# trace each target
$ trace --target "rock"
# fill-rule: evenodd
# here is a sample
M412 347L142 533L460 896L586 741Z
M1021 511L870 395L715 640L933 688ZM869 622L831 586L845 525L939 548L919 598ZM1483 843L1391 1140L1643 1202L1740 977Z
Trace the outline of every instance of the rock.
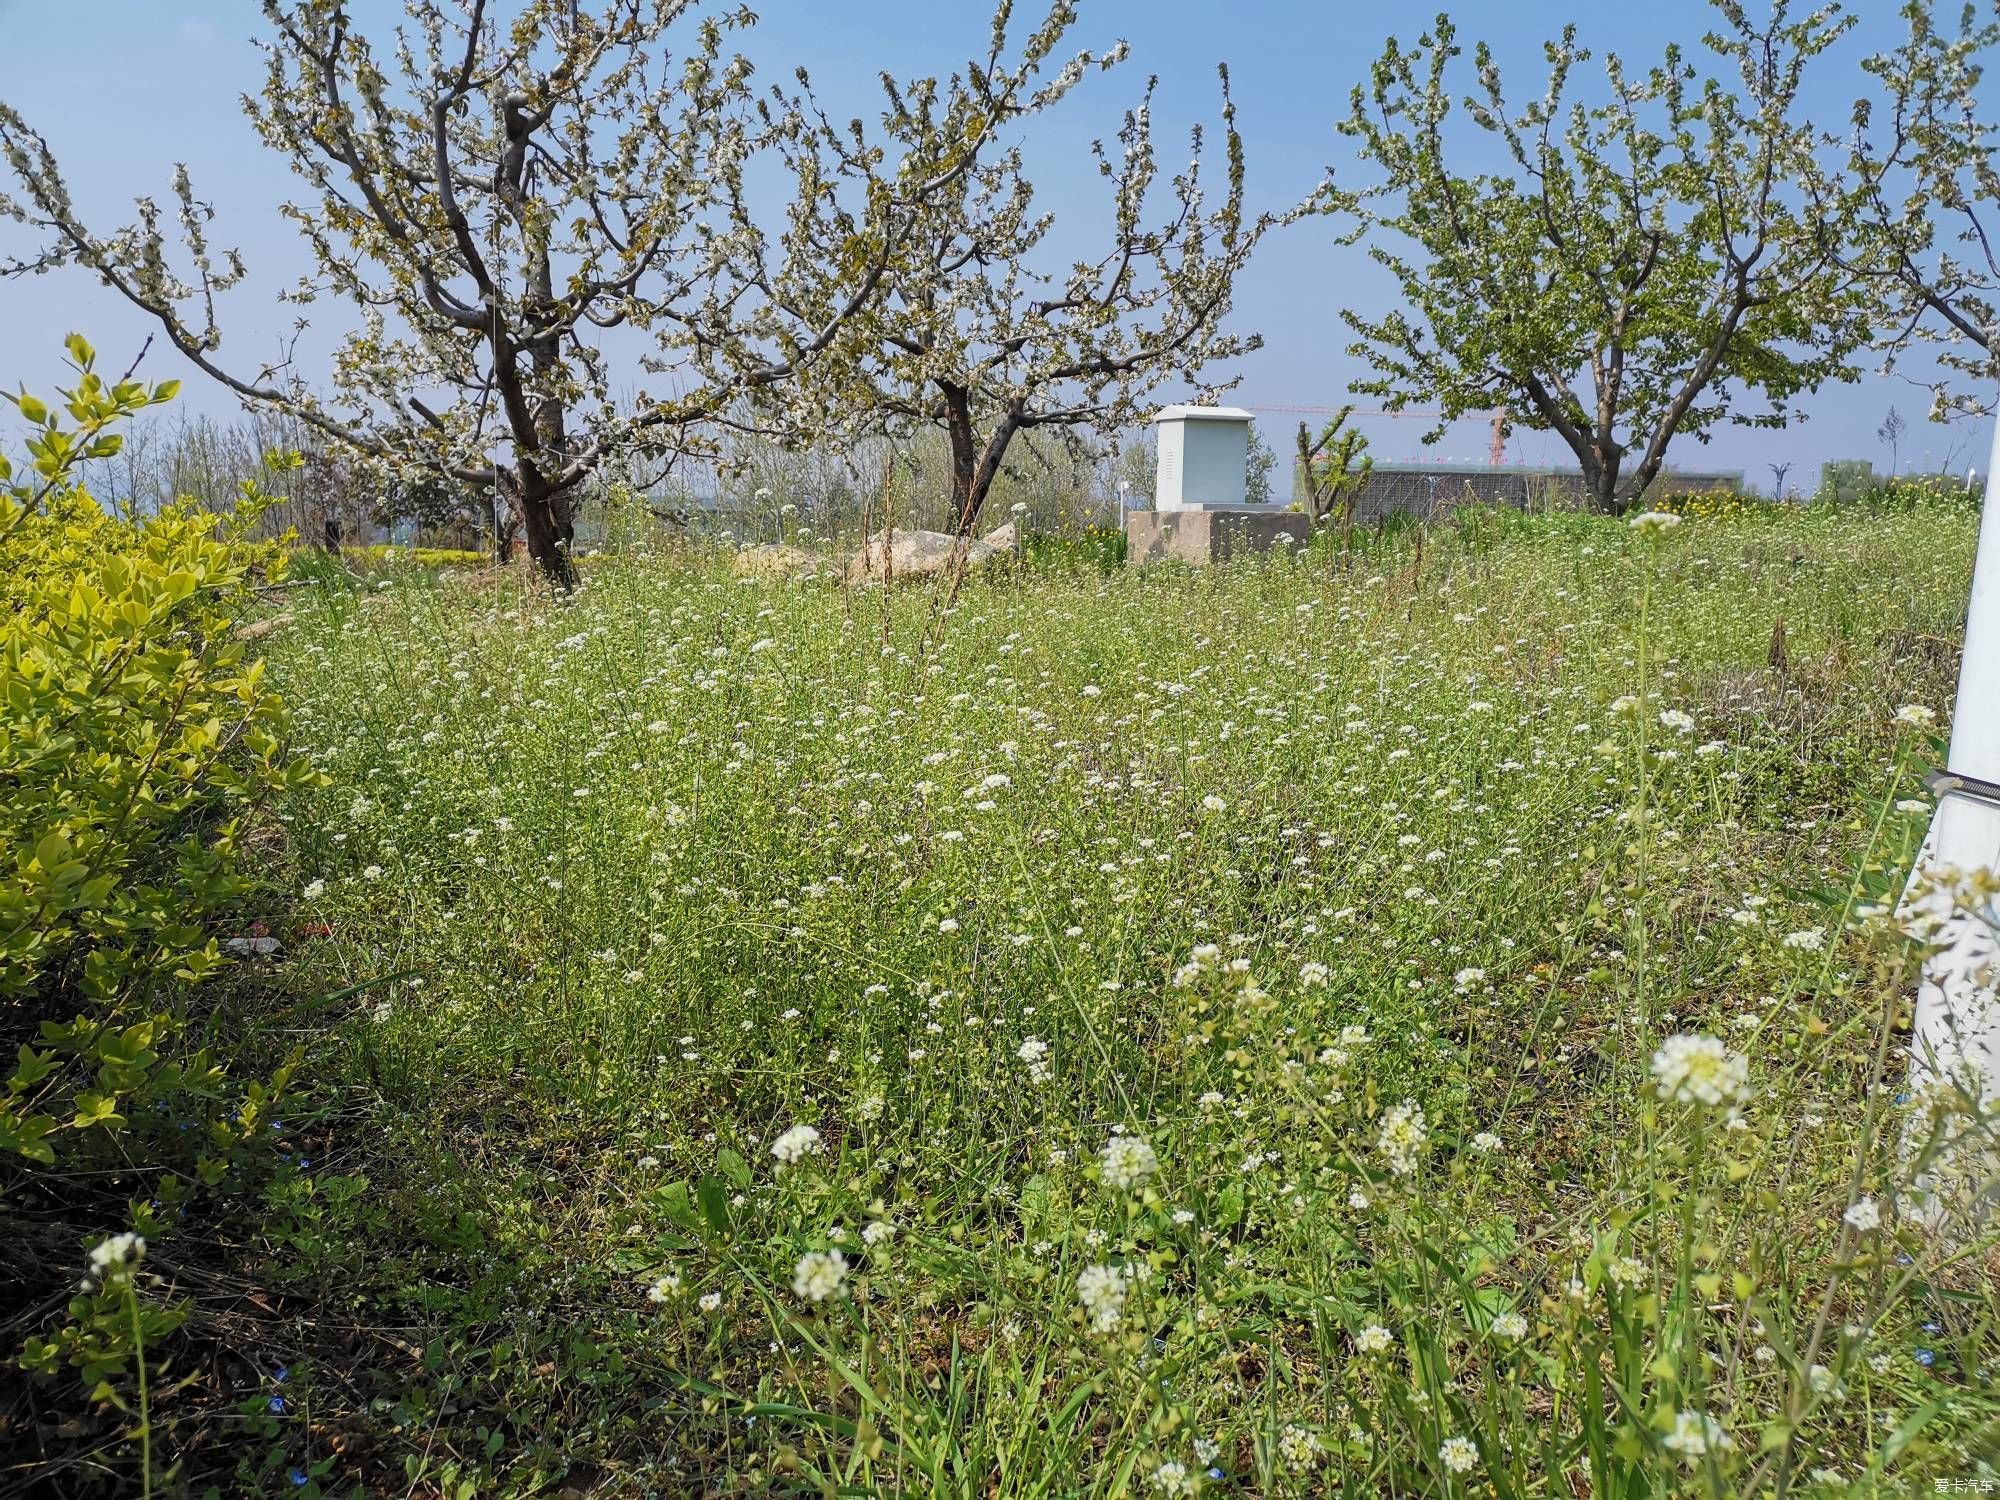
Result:
M821 560L817 555L801 548L780 544L758 544L739 549L731 560L731 571L734 576L758 578L794 578L817 569Z
M1001 552L1012 552L1017 550L1019 545L1019 535L1016 523L1011 521L994 529L983 538L985 544Z
M999 552L985 541L973 540L961 544L952 534L923 530L900 530L876 534L847 564L847 579L852 584L882 577L886 553L887 571L894 577L928 577L952 565L954 550L962 545L966 570L971 571L988 564Z

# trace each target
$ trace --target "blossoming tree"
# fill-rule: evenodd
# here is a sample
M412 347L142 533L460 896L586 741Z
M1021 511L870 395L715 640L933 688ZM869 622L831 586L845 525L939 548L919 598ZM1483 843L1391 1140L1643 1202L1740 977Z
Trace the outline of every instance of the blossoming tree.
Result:
M1369 186L1328 185L1323 208L1351 222L1350 240L1372 233L1371 255L1396 278L1405 306L1376 317L1342 310L1374 375L1352 386L1398 410L1414 402L1439 407L1442 422L1501 405L1523 425L1556 433L1575 455L1594 505L1618 513L1633 505L1661 471L1670 441L1681 434L1701 440L1721 420L1775 429L1798 417L1787 403L1830 378L1853 379L1851 356L1868 336L1863 302L1840 258L1843 227L1811 212L1813 204L1844 205L1842 190L1824 181L1814 129L1796 111L1806 68L1848 28L1827 9L1792 21L1782 0L1765 28L1753 26L1736 0L1716 0L1724 25L1705 42L1736 82L1700 77L1677 45L1641 76L1606 58L1607 98L1594 105L1568 98L1572 71L1590 57L1570 27L1548 50L1550 78L1544 95L1513 113L1489 48L1476 48L1478 88L1462 108L1505 166L1467 174L1449 163L1453 107L1447 72L1462 50L1445 16L1412 47L1391 40L1340 128L1377 175ZM1741 398L1754 391L1765 404L1739 413Z
M386 469L416 469L496 491L520 519L528 552L554 580L570 581L574 507L580 486L612 455L664 456L697 445L739 397L790 378L874 291L892 236L829 245L793 227L773 239L751 222L741 189L747 162L768 149L791 170L802 203L845 168L839 143L753 96L750 64L725 46L753 18L745 8L698 15L696 0L521 0L503 20L486 0L411 0L409 28L380 49L357 31L343 0L265 0L267 81L245 109L263 143L287 158L307 190L283 210L309 245L317 267L288 296L302 306L330 300L347 306L330 394L318 394L289 361L254 371L225 359L217 300L247 274L238 255L210 247L210 213L183 169L175 172L171 210L141 198L137 223L105 234L84 223L47 139L0 104L0 147L18 184L0 210L40 233L39 249L0 264L10 275L80 264L157 321L182 355L253 405L286 411ZM613 370L631 372L630 353L654 385L614 395Z
M1994 204L2000 200L2000 171L1993 159L2000 127L1981 114L1979 100L1985 62L2000 44L2000 23L1964 7L1955 21L1939 25L1933 0L1909 0L1902 9L1907 31L1899 47L1863 61L1880 86L1880 96L1856 102L1850 161L1853 199L1860 209L1851 263L1881 300L1894 328L1889 364L1913 341L1932 345L1943 378L1932 381L1934 417L1951 410L1989 410L2000 371L2000 258L1992 241Z
M796 398L849 430L918 425L940 427L950 441L952 510L959 535L969 535L1015 436L1032 430L1115 432L1136 420L1147 394L1176 377L1207 396L1234 383L1208 381L1205 368L1258 347L1258 337L1223 331L1234 280L1263 234L1285 216L1245 214L1243 150L1222 69L1226 190L1211 204L1202 174L1203 133L1195 130L1189 166L1164 180L1151 130L1152 80L1138 106L1126 113L1114 148L1098 140L1089 147L1110 190L1110 222L1095 252L1064 261L1048 251L1054 215L1037 209L1019 145L1001 145L1002 131L1050 111L1091 71L1112 68L1126 56L1123 43L1101 54L1082 50L1052 70L1054 53L1077 16L1074 0L1055 0L1040 27L1010 56L1005 2L996 11L989 49L946 82L884 80L886 105L877 142L859 121L836 127L806 103L819 125L821 150L868 163L862 201L898 203L883 297L842 336L843 357L821 361L814 378L790 389ZM835 242L855 234L861 215L835 194L808 200L820 237ZM916 197L902 186L913 180L945 186Z

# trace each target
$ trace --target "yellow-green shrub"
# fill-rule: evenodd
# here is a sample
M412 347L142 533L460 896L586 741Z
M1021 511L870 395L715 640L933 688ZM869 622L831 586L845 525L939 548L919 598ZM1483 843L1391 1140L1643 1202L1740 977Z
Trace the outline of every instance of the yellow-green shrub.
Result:
M475 550L386 544L344 547L343 555L368 565L404 564L422 568L479 567L491 561L489 554Z
M220 518L184 506L144 519L109 514L85 488L83 467L118 452L117 421L173 395L173 384L107 383L93 371L90 347L74 335L68 345L80 379L56 411L31 396L12 397L29 427L25 464L0 459L0 849L0 1008L14 1068L0 1097L0 1161L52 1163L124 1130L142 1103L154 1122L206 1126L196 1149L221 1150L251 1123L236 1104L197 1121L173 1107L180 1093L219 1104L220 1065L207 1051L180 1052L185 989L223 967L216 924L246 888L242 842L266 799L314 775L286 746L286 710L234 633L261 583L283 569L285 548L248 541L248 529L268 501L249 487L236 514Z
M1643 503L1644 508L1702 521L1733 520L1748 516L1778 514L1772 510L1773 502L1732 489L1707 489L1648 494Z

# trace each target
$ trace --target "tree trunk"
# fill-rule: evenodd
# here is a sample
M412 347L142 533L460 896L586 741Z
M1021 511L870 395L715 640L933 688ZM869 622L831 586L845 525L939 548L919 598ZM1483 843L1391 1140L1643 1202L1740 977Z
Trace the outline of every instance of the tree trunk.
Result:
M1600 450L1584 455L1583 471L1590 508L1598 514L1613 516L1621 515L1627 504L1618 491L1619 464L1616 457L1607 458Z
M547 499L526 502L520 509L528 554L552 584L566 592L574 589L577 579L564 527Z
M985 487L981 486L975 476L960 476L955 473L952 499L954 535L970 539L985 498Z
M532 461L523 455L504 487L509 504L520 524L528 555L551 583L566 592L575 588L576 576L571 551L573 536L570 509L563 496L549 493L541 476L532 469Z
M968 392L962 388L944 387L943 392L947 430L951 452L951 501L954 534L968 537L985 495L977 489L978 471L976 435L973 431Z
M538 395L532 411L536 453L517 460L527 505L523 508L530 554L550 580L565 591L575 588L574 554L574 514L569 490L552 490L542 473L561 470L567 458L566 414L563 402L553 395ZM524 305L533 320L545 319L554 302L552 268L546 246L539 250L531 274ZM537 385L546 393L563 375L557 334L534 338L527 346ZM535 467L538 459L546 462L546 469Z
M1003 413L982 447L973 426L968 393L960 388L943 387L943 401L952 453L952 496L955 535L962 540L970 537L1011 440L1022 425L1018 411Z

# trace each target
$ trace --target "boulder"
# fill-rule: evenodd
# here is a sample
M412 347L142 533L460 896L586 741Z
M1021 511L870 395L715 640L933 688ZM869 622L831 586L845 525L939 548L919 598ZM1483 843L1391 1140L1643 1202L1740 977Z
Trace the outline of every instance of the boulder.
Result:
M886 570L893 577L929 577L952 565L954 550L961 545L951 533L923 530L897 530L880 533L868 540L847 565L847 579L852 584L880 579ZM967 571L982 567L998 555L996 548L984 541L972 540L962 543Z
M1019 545L1019 534L1016 522L1011 521L994 529L983 538L985 544L1001 552L1015 552Z
M739 549L731 559L731 573L739 577L764 578L794 578L816 570L822 561L816 554L797 547L780 544L757 544Z

